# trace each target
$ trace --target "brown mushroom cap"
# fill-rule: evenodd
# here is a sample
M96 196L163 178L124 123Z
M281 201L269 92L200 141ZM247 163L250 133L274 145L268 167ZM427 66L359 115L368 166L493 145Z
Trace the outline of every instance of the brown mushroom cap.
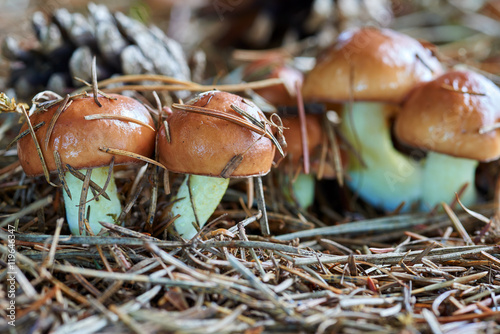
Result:
M297 116L292 116L290 117L281 117L284 128L283 133L287 143L287 154L293 165L297 164L302 157L302 145L300 123L300 118ZM319 152L315 152L321 145L323 141L324 135L321 119L322 115L318 115L306 114L306 123L308 138L307 142L308 144L308 149L312 157Z
M499 130L492 130L480 135L479 130L489 128L500 120L500 89L491 81L478 73L467 71L451 71L439 77L416 88L410 95L398 117L395 124L395 133L398 138L409 145L454 156L482 161L494 160L500 157L500 134Z
M271 67L265 78L278 78L283 80L283 84L256 89L253 90L265 99L270 103L276 106L291 106L297 104L297 98L294 93L297 82L301 86L303 82L303 74L298 70L285 64L279 63L277 64L267 65Z
M172 114L167 118L171 142L167 141L164 125L160 129L158 135L158 149L160 162L166 166L168 170L179 173L213 176L219 176L231 159L240 154L244 154L241 162L231 175L231 177L245 177L263 175L269 172L273 160L275 147L268 138L237 124L218 118L175 109ZM233 94L219 91L210 91L201 94L186 104L212 109L245 119L232 109L231 104L239 107L260 121L265 121L265 116L253 103Z
M113 155L99 150L102 146L129 151L146 156L151 156L154 149L155 131L136 123L115 119L85 120L84 116L98 114L122 116L133 118L154 127L154 123L147 109L140 103L134 99L119 95L110 95L117 100L99 97L102 107L97 106L92 96L74 99L67 109L59 116L51 134L48 149L45 149L45 137L51 120L59 105L52 106L48 110L31 115L30 120L33 126L41 122L46 123L35 132L49 171L54 173L57 169L54 157L54 151L58 151L61 158L62 166L68 164L77 169L102 167L110 164ZM32 136L28 134L17 142L19 160L26 174L32 176L43 175L43 169ZM115 165L141 163L141 161L130 157L115 155ZM26 122L21 129L21 133L28 128Z
M322 124L322 119L323 115L311 114L306 114L306 123L308 138L308 149L310 153L310 157L311 169L313 173L318 173L320 166L320 161L321 147L326 137ZM287 144L287 156L292 166L295 166L300 163L303 154L300 125L300 120L298 116L281 117L281 118L284 128L283 134L284 134ZM331 163L325 163L323 167L323 178L332 179L336 177L336 173ZM348 160L347 152L340 150L341 155L342 165L346 167Z
M347 101L351 99L358 101L376 101L396 104L402 102L406 95L417 83L430 80L442 71L437 59L418 41L406 35L387 29L362 28L346 31L340 34L337 42L334 46L323 58L319 59L316 65L306 77L302 90L305 101Z

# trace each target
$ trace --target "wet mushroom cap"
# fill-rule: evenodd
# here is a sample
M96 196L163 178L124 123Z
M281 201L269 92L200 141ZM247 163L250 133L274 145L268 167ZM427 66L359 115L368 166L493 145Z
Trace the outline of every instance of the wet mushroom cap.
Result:
M100 108L95 102L93 96L84 97L75 99L59 116L51 134L47 151L44 142L49 125L60 104L53 106L47 110L33 114L30 119L33 126L41 122L46 122L43 126L35 131L38 141L48 168L50 172L55 172L57 168L54 158L54 151L58 151L63 165L69 164L76 169L93 168L109 165L113 156L98 149L103 146L127 151L149 157L153 152L156 132L151 129L137 123L116 119L109 119L87 120L83 117L89 115L102 114L114 116L124 116L138 120L149 125L154 128L154 123L147 109L140 103L134 99L119 95L111 94L117 100L112 100L105 97L99 96ZM43 175L43 168L32 137L29 133L17 142L19 160L26 174L30 176ZM132 164L141 164L140 160L125 156L115 155L115 165ZM21 133L28 128L26 122L21 129Z
M398 139L412 146L458 157L482 161L491 161L500 157L500 131L491 128L500 121L500 89L491 81L478 73L467 71L451 71L437 78L418 87L411 93L395 123L395 133ZM480 129L492 129L482 134Z
M219 176L229 162L237 155L244 154L241 162L230 176L235 177L243 177L263 175L268 173L272 164L275 148L270 139L242 126L223 119L184 111L174 108L172 114L167 118L171 142L168 142L163 123L158 133L158 149L160 162L173 172L211 176ZM251 102L236 95L219 91L210 91L201 94L185 104L207 108L239 117L245 122L249 122L232 109L231 104L239 107L260 121L266 120L264 114Z
M318 60L316 65L306 77L302 91L305 101L325 101L338 102L351 100L393 103L397 104L403 101L408 92L419 82L431 80L435 75L441 72L439 61L432 54L430 50L426 48L418 41L408 36L389 29L378 29L369 27L344 31L339 35L336 45Z

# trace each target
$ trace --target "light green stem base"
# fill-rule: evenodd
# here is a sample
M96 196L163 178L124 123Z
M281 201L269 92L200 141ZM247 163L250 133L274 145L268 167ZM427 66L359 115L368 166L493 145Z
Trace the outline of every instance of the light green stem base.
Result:
M315 183L316 181L314 176L310 174L304 174L300 173L297 177L292 184L293 196L298 204L301 208L306 209L310 207L314 203L315 189ZM286 198L292 203L294 203L293 199L289 191L288 184L286 184L283 189L283 192ZM288 178L286 178L285 182L289 183L288 182Z
M114 218L109 215L114 215L118 216L121 212L121 205L118 197L117 190L113 175L111 175L110 181L105 191L110 198L110 201L99 195L98 201L94 200L86 204L86 212L90 206L89 224L94 234L98 234L102 228L100 221L115 224ZM79 210L78 206L80 201L83 182L75 177L70 172L65 172L65 178L71 193L72 199L70 199L65 191L63 191L66 212L66 216L72 235L80 235L79 228L78 214ZM109 167L104 167L100 168L96 168L92 170L91 178L100 188L104 186L108 176ZM87 201L95 197L89 188L87 195ZM85 175L86 170L79 170Z
M196 175L187 175L180 187L176 197L181 199L174 203L171 212L173 216L180 214L180 217L175 220L175 229L183 238L190 239L198 232L193 225L193 222L197 222L200 228L204 225L213 213L220 202L229 184L229 179Z
M475 172L478 162L474 160L453 157L448 155L433 152L429 152L426 159L424 167L422 188L423 190L421 209L429 211L442 202L449 203L455 198L455 195L465 183L470 183L459 200L466 206L474 204L477 200L477 194L474 183L475 177Z
M351 156L348 171L350 179L348 183L350 187L359 193L360 197L373 206L390 211L394 210L404 201L403 211L407 211L413 204L418 201L421 194L421 167L419 163L397 151L394 147L390 135L390 127L389 123L390 109L382 103L375 103L357 102L352 104L352 114L345 110L341 129L346 137L360 154L367 167L362 166L356 157Z

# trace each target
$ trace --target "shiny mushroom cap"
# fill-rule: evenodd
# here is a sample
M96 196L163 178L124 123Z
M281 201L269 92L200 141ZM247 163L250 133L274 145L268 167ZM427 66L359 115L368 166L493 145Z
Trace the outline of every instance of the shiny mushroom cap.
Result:
M211 176L220 176L228 164L235 156L242 155L242 161L229 177L244 177L264 175L268 173L272 164L275 148L270 139L242 126L223 119L181 110L173 107L173 112L167 119L170 136L170 143L167 139L164 124L160 129L158 135L158 149L160 162L173 172ZM251 102L239 96L225 92L217 91L209 91L199 95L185 104L211 109L220 113L226 113L240 118L245 122L249 122L230 107L233 105L239 107L260 121L266 121L263 112Z
M98 149L104 146L127 151L146 156L151 156L154 149L155 131L143 125L121 119L106 119L86 120L85 116L100 114L119 117L124 116L149 125L154 128L154 123L147 109L140 103L134 99L119 95L111 94L111 99L104 97L99 97L100 107L95 103L93 96L82 97L72 100L68 107L60 114L51 133L47 149L44 143L51 120L61 104L54 105L45 111L37 112L30 116L30 122L34 126L42 122L46 123L35 131L36 136L48 168L49 172L57 171L54 155L55 150L59 153L63 168L68 164L76 169L95 168L109 165L113 156ZM30 176L43 175L43 168L32 137L28 134L19 140L17 144L19 160L26 174ZM125 156L115 155L115 165L132 164L141 164L140 160ZM21 133L29 128L26 123L21 127Z
M398 139L412 146L458 157L482 161L494 160L500 158L500 132L494 129L494 125L500 121L500 90L495 84L485 77L477 73L469 71L451 71L435 79L416 88L408 98L396 120L395 127L395 133Z
M426 48L418 41L408 36L389 29L361 28L342 32L339 36L337 42L330 51L321 58L311 72L306 76L302 91L305 101L321 101L340 102L352 99L356 101L374 101L397 104L402 102L407 94L417 83L431 80L436 75L441 74L441 67L438 60L432 54L430 50Z

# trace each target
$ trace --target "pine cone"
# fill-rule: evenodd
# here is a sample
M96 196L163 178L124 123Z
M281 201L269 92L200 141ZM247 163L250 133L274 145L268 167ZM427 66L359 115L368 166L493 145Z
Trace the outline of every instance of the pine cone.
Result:
M9 86L14 87L18 100L28 100L38 92L48 89L62 95L64 95L83 84L73 79L77 77L91 82L90 69L93 56L97 56L97 78L101 80L116 74L161 74L184 80L190 80L190 71L184 53L180 44L169 38L156 26L147 27L143 24L119 12L112 14L105 6L91 3L88 6L89 13L87 17L80 13L71 13L62 8L55 11L51 17L47 19L40 11L34 14L32 20L33 29L39 42L37 46L28 50L21 49L15 38L7 37L2 44L2 55L10 61Z

